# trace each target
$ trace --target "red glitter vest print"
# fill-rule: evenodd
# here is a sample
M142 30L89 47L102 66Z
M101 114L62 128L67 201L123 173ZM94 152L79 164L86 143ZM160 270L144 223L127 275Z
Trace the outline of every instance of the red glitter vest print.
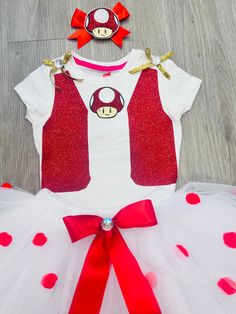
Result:
M177 166L173 127L172 122L168 115L163 110L160 98L158 86L158 74L156 70L152 69L148 69L142 72L128 107L128 112L130 140L131 177L136 184L146 186L166 185L176 183L177 179Z
M60 89L55 88L55 95L54 104L51 116L44 126L43 131L42 164L42 188L47 188L55 192L61 192L78 191L86 188L90 181L88 143L88 111L73 81L61 73L55 76L55 83Z

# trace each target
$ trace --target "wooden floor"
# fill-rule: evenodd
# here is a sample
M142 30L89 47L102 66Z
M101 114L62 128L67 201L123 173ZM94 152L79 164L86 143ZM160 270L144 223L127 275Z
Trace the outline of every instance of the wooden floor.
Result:
M127 54L131 48L142 48L149 47L157 54L161 54L173 49L176 53L174 60L178 65L191 74L203 79L203 83L192 110L183 117L183 142L181 152L180 172L178 185L181 186L188 181L203 181L232 184L236 184L236 0L127 0L121 2L128 7L133 16L122 24L132 31L132 35L125 41L121 50L109 41L101 42L93 41L79 51L83 56L99 60L115 60ZM1 36L0 55L2 62L0 69L0 182L7 181L35 193L39 188L39 180L38 157L34 146L31 125L25 119L25 107L13 90L14 86L33 70L41 64L41 60L46 57L54 58L61 55L67 50L76 50L76 43L65 38L71 33L70 20L73 12L77 6L87 12L93 8L99 1L87 0L0 0L0 24ZM116 1L101 0L97 6L105 6L112 7Z

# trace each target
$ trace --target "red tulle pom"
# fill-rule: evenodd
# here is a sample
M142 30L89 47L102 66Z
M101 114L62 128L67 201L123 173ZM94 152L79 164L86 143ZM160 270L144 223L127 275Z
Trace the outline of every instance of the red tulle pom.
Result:
M32 241L33 244L37 246L42 246L47 242L47 238L44 233L37 233L34 237L34 239Z
M55 286L56 282L58 279L57 275L53 273L49 273L49 274L44 275L41 281L41 285L45 288L47 289L51 289Z
M179 244L176 245L176 246L181 252L182 253L187 257L189 256L189 253L187 249L181 245Z
M12 236L6 232L2 232L1 234L0 232L0 245L6 247L10 245L12 241Z
M12 188L12 185L9 183L4 183L0 186L3 188Z
M193 193L188 193L186 196L186 200L189 204L194 205L198 204L201 201L199 196L197 195L199 194Z
M225 245L231 248L236 248L236 233L234 232L227 232L229 233L225 233L223 236L223 238Z
M236 292L236 282L234 281L230 278L224 277L226 278L221 278L218 282L217 284L226 294L231 295L235 294Z

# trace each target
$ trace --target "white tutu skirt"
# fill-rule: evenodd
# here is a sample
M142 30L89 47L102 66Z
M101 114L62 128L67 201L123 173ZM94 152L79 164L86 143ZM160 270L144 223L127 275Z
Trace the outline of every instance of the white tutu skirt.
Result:
M159 204L154 204L158 224L151 227L124 229L119 229L128 247L135 257L144 275L152 288L163 314L236 314L236 188L230 186L190 183ZM77 283L89 248L95 236L91 235L74 243L72 243L62 218L69 215L89 214L98 215L102 217L113 217L121 208L91 210L80 208L79 204L68 203L59 196L45 189L42 190L36 195L14 189L0 188L0 314L64 314L68 313ZM126 314L128 311L113 268L111 269L101 308L100 314ZM90 290L91 302L93 302L93 289ZM149 313L137 312L137 314L151 314ZM89 310L82 314L90 314Z

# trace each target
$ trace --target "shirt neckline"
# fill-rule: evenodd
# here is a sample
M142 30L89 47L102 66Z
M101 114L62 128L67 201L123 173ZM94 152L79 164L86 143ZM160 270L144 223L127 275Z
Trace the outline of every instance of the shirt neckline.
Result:
M108 83L113 82L127 78L130 74L129 71L133 68L138 65L137 62L138 58L143 54L143 50L132 49L128 54L119 60L106 62L102 61L98 61L86 58L78 54L74 51L72 51L72 57L67 64L67 69L70 73L73 76L84 79L85 82L94 83ZM77 64L74 58L78 59L85 63L89 63L99 67L99 66L110 67L118 66L122 64L126 64L122 68L113 75L109 76L105 76L97 77L83 71L83 66ZM92 71L98 71L90 69Z

